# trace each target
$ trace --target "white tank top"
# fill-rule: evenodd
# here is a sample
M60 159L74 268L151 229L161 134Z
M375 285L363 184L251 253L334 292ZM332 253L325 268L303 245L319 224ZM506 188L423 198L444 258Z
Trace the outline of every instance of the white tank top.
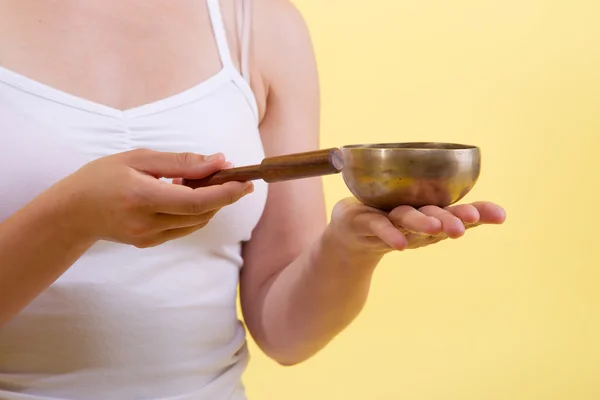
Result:
M267 195L266 183L256 182L255 192L217 214L207 227L190 236L148 249L100 241L21 313L0 330L0 400L132 400L136 399L189 400L245 400L241 377L248 360L244 327L237 318L236 301L238 278L242 266L241 243L248 240L263 211ZM0 67L0 172L0 222L54 183L93 159L137 148L176 152L189 151L205 154L222 152L236 165L258 164L264 156L258 129L257 105L249 84L234 66L228 46L218 0L207 0L212 24L223 67L216 75L191 89L162 100L125 111L121 111L76 97Z

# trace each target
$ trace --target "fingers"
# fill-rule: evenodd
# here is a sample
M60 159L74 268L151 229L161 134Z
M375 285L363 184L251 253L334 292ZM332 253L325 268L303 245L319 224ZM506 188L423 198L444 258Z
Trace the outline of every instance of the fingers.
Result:
M501 224L505 222L506 218L506 214L505 210L501 207L493 203L487 202L475 202L471 205L478 210L480 216L479 223L484 224Z
M419 209L422 213L428 216L436 218L441 222L442 226L442 232L451 238L457 238L462 236L465 232L465 227L463 222L449 211L443 209L436 206L426 206Z
M128 164L135 169L141 172L148 174L157 178L179 178L198 179L203 178L223 168L225 164L225 158L221 153L207 156L186 152L181 153L163 152L158 152L144 149L130 151L125 154L128 160Z
M148 248L158 246L166 242L173 240L182 238L187 236L201 229L202 229L203 225L195 225L195 226L173 229L161 232L157 235L138 240L134 242L134 245L139 248Z
M407 248L411 249L415 249L427 246L438 243L449 238L446 234L441 234L433 236L425 236L421 234L409 233L405 235L408 243Z
M401 206L388 213L363 207L353 201L341 202L335 208L331 218L345 218L350 224L346 227L360 238L371 250L386 249L393 249L397 250L412 249L427 246L449 238L459 238L465 234L466 229L485 224L495 224L502 223L506 217L504 210L495 204L484 202L451 206L444 209L436 206L427 206L417 209L407 206Z
M183 178L179 177L180 178L175 178L172 180L172 184L177 185L182 185L183 183ZM222 169L229 169L233 168L233 164L231 162L227 162L223 165Z
M417 210L412 207L406 206L399 206L390 213L389 217L397 227L401 227L412 233L435 236L443 233L452 238L457 238L462 236L465 232L463 217L470 221L476 222L479 218L477 210L473 207L458 207L454 210L456 214L435 206L426 206Z
M465 225L469 225L478 223L480 219L480 214L477 208L470 204L465 204L461 205L446 207L445 210L449 212L461 220L462 220Z
M392 223L385 215L374 213L363 213L356 216L353 220L354 228L357 232L362 232L369 237L376 236L393 249L398 250L402 250L406 248L407 242L405 237Z
M439 234L442 230L442 224L440 220L434 216L428 216L412 207L408 206L400 206L390 212L389 218L396 226L401 227L411 232L420 233L428 235L434 235Z
M218 210L214 210L203 214L195 215L181 215L161 214L157 214L153 219L153 225L157 232L183 228L194 227L199 225L202 227L206 226L211 219L215 216Z
M185 186L175 185L161 185L157 187L151 198L151 202L154 206L153 211L166 214L185 215L198 215L214 211L236 202L244 196L253 192L254 185L250 182L245 183L239 182L228 182L222 185L217 185L205 187L194 190Z
M506 213L503 208L493 203L487 202L473 202L475 203L447 207L446 210L450 212L464 222L468 226L476 226L484 224L502 224L506 218Z
M401 206L393 210L390 214L390 218L397 226L402 227L411 232L429 235L438 235L442 233L451 238L457 238L463 236L466 230L465 226L474 226L482 224L497 223L502 223L505 218L505 213L500 207L491 203L479 202L480 203L467 204L448 207L444 209L434 206L425 206L416 211L413 207Z

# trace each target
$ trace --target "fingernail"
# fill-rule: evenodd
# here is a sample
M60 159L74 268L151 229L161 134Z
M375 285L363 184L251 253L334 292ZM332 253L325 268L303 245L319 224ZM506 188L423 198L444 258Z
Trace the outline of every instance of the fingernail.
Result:
M212 155L206 156L205 155L204 160L208 162L217 161L215 160L223 159L223 157L224 157L222 153L217 153Z
M229 169L234 168L234 164L230 162L227 162L224 167L224 169Z
M243 194L246 195L252 193L254 190L254 184L251 182L247 182L244 187Z

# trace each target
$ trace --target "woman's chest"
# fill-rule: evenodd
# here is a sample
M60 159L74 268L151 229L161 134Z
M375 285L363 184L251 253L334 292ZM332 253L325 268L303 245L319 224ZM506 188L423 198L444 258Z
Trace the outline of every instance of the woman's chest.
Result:
M70 94L118 109L126 109L159 100L192 87L216 74L221 65L206 1L200 0L166 1L162 0L132 1L108 0L0 0L0 65ZM226 27L233 26L233 9L229 10L229 1L224 1L222 9ZM235 44L236 32L228 32L229 41Z
M263 146L257 126L255 113L248 103L248 98L239 91L235 84L225 79L221 82L215 82L215 87L201 87L189 94L175 97L166 102L157 103L118 115L105 114L92 107L88 110L81 108L79 103L61 103L55 92L45 99L44 93L34 94L5 85L0 71L0 169L8 172L0 182L0 196L3 200L0 209L0 221L12 214L54 183L79 169L87 162L110 155L139 148L170 152L193 152L201 154L213 154L221 151L232 163L239 166L257 164L264 158ZM260 216L266 197L266 187L261 186L253 197L258 200L252 210L245 210L252 215L250 223L244 228L251 230ZM231 217L235 221L234 213L245 212L236 209Z

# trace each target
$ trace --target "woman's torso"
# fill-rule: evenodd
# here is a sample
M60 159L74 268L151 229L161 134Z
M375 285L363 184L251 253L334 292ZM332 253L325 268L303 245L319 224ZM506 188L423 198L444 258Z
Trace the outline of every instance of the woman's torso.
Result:
M161 151L223 152L236 165L258 163L264 155L257 127L260 109L250 87L238 71L230 50L237 50L234 1L203 0L126 2L99 0L38 1L34 0L0 0L0 169L11 172L0 183L0 221L24 205L38 193L92 159L136 148L148 148ZM243 399L240 379L247 360L244 331L236 316L236 291L241 260L241 242L248 240L266 202L266 185L258 183L254 194L218 213L208 226L193 235L152 249L140 249L101 241L9 324L0 329L0 399Z

